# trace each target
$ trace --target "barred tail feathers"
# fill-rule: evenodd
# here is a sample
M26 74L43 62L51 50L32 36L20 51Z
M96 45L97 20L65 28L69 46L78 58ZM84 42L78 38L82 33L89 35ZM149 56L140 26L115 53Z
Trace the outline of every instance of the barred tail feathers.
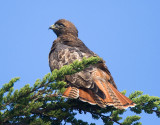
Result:
M77 99L79 96L79 89L78 88L69 86L65 91L63 94L63 97L68 98Z
M101 91L105 94L105 98L103 100L106 105L111 105L109 106L113 105L116 108L121 109L125 109L129 107L134 107L135 105L135 103L134 103L128 98L117 90L109 81L109 75L103 71L99 69L97 69L94 74L93 76L95 84L96 84ZM98 96L98 93L97 94Z
M101 91L102 92L98 91L97 93L92 91L91 89L83 88L78 88L69 86L65 91L63 94L63 97L71 98L75 99L79 98L81 101L90 103L90 104L94 105L96 104L103 108L104 108L108 105L109 106L114 106L116 108L121 109L125 109L129 107L133 107L137 104L134 103L128 98L117 90L109 81L109 75L105 72L99 69L98 69L93 73L92 78L93 76L93 80L96 85ZM100 94L104 94L106 96L104 96ZM102 98L103 97L105 98Z
M95 101L93 92L91 90L87 89L77 89L79 88L69 86L65 91L63 94L63 97L68 98L77 99L78 97L81 101L91 103L89 104L96 105L97 103Z

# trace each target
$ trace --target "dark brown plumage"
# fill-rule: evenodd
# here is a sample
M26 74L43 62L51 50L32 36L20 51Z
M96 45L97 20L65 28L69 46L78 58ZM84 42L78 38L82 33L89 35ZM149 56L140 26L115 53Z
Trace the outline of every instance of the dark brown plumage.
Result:
M72 75L67 75L65 78L69 86L66 90L63 95L65 97L76 99L78 98L82 101L87 102L94 105L95 104L99 105L100 107L105 108L107 104L108 105L112 105L117 108L119 109L123 109L129 107L135 106L135 104L129 99L118 91L115 83L104 61L100 63L93 66L91 66L82 71ZM55 69L60 69L62 66L67 65L71 63L75 60L82 60L83 56L87 58L93 56L97 56L95 53L88 49L85 45L78 37L78 31L74 25L70 22L64 19L60 19L62 20L58 20L55 24L50 27L55 33L57 35L57 39L54 41L49 54L49 65L52 72Z

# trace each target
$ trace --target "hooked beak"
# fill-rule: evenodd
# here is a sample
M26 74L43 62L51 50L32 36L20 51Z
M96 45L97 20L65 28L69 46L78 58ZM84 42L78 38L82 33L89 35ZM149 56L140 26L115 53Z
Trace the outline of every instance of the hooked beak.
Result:
M53 29L52 30L56 29L56 26L54 24L50 26L49 29Z

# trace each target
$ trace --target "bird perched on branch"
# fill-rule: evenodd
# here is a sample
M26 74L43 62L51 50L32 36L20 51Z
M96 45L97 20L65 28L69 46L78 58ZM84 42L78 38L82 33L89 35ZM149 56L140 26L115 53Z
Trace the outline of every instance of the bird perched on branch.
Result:
M65 80L68 84L69 85L63 94L64 97L76 99L78 98L82 101L87 102L94 105L96 104L103 108L104 108L108 105L111 106L111 105L119 109L124 109L126 108L135 106L136 105L132 101L117 90L117 87L104 61L101 62L95 65L93 65L87 68L80 72L70 75L65 76ZM49 29L52 29L57 36L57 39L55 40L54 41L49 54L49 65L52 72L55 69L60 69L62 66L67 65L71 63L76 60L82 61L81 60L85 57L87 58L93 56L97 56L96 54L86 47L84 43L78 38L78 31L76 27L71 22L64 19L60 19L54 24L49 27Z

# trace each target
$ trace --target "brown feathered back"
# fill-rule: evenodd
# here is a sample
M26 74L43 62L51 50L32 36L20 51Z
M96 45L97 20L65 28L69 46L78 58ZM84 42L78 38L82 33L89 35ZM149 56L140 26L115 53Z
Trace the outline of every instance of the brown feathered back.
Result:
M69 86L68 87L64 93L63 96L69 98L77 99L78 98L82 101L87 102L94 105L95 104L99 105L101 107L105 109L106 105L111 105L117 108L122 109L136 105L132 102L132 101L118 91L115 83L104 61L100 63L89 67L80 72L76 73L72 75L67 75L65 78ZM58 36L56 40L54 41L49 54L49 64L51 71L55 69L60 69L62 66L67 65L71 63L76 60L82 60L83 56L87 58L93 56L97 56L96 54L87 48L83 42L79 39L78 38L78 31L74 25L70 22L66 20L62 19L58 20L55 24L50 27L56 34Z

